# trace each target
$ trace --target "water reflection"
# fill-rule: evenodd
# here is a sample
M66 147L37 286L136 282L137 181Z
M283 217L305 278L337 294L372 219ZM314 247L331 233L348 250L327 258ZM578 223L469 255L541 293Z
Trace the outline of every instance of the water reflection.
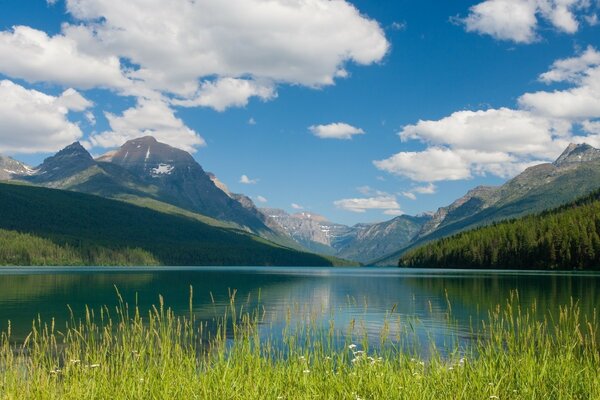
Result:
M247 310L259 308L264 316L262 331L264 335L278 335L288 322L293 326L307 321L327 329L333 324L344 334L353 323L358 332L366 334L372 343L378 343L381 331L385 326L393 337L414 326L409 322L419 320L415 334L423 342L432 339L440 346L469 338L472 322L484 318L490 308L507 299L511 291L518 290L522 305L526 306L535 301L540 310L554 312L572 299L579 302L584 314L591 315L600 303L600 274L505 273L499 272L379 269L257 268L189 268L176 270L138 269L117 270L113 269L7 269L0 271L0 329L5 332L11 319L14 340L20 341L29 333L32 321L37 315L46 320L55 317L58 328L64 325L68 316L67 304L79 315L83 315L86 305L96 309L103 305L116 305L116 286L129 305L138 304L143 311L158 303L158 294L164 297L165 304L181 315L189 314L189 286L194 288L193 311L197 319L211 326L215 318L223 316L229 304L230 296L235 290L237 304ZM448 320L449 300L452 308L453 322Z

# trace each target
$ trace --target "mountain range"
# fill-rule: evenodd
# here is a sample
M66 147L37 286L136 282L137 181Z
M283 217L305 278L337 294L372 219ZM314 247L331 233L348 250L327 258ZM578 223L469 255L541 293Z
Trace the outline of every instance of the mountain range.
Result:
M290 214L283 210L257 207L248 196L233 193L213 174L206 172L189 153L159 142L151 136L130 140L117 149L95 159L78 143L73 143L46 160L38 167L33 168L9 157L0 157L0 180L15 180L46 187L87 193L131 203L160 211L183 215L189 214L209 225L246 231L288 248L322 254L360 262L365 264L396 265L399 258L405 251L430 241L472 228L549 209L573 200L600 187L600 150L586 144L570 144L555 162L532 166L503 185L497 187L483 186L475 188L453 203L434 212L416 216L402 215L385 222L349 226L332 222L319 214L308 212Z

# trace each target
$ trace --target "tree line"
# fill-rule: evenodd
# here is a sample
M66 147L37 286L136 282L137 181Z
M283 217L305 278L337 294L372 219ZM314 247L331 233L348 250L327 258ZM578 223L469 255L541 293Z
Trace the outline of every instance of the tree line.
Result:
M464 232L426 244L404 254L399 261L400 267L460 268L539 269L582 270L600 269L600 189L581 199L555 209L538 214L492 224L492 225Z

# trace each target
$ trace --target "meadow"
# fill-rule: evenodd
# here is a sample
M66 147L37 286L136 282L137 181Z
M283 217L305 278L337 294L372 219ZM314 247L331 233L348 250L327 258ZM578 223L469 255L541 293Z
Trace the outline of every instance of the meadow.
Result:
M556 314L536 309L535 305L522 309L516 295L489 311L488 318L473 322L471 344L438 348L431 341L426 352L414 344L414 320L395 318L391 309L389 324L396 323L403 325L402 332L391 334L387 322L381 332L379 343L369 343L361 330L360 321L353 321L346 327L331 326L324 330L308 320L303 324L287 325L275 341L259 333L264 313L259 309L249 312L232 300L216 329L207 330L206 325L195 320L190 294L190 315L177 316L161 302L146 313L119 300L117 306L88 311L81 319L73 315L66 326L57 326L51 321L33 320L31 335L18 344L11 340L10 329L2 334L0 349L0 399L363 399L600 399L600 356L598 322L595 315L583 317L576 303L565 304Z

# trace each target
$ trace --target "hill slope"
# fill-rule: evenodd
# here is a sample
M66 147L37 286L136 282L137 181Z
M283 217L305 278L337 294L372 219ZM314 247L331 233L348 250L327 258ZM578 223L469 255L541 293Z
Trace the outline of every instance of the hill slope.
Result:
M600 190L580 200L544 213L528 216L461 233L445 238L408 252L399 261L399 266L410 267L449 268L491 268L514 269L600 269Z
M121 148L96 160L77 142L68 146L53 156L48 158L31 174L12 177L42 186L81 192L117 199L151 199L222 221L256 233L274 236L269 228L258 218L247 210L237 201L231 198L214 184L208 175L189 153L156 141L153 137L147 136L126 142Z
M540 212L557 207L586 195L600 187L600 151L586 144L575 145L571 144L555 162L537 165L529 168L500 187L479 187L472 190L463 197L447 207L440 208L412 243L385 257L372 262L379 265L396 265L402 254L428 242L467 230L497 222Z
M157 264L166 265L274 265L325 266L332 265L332 261L320 256L297 251L277 245L243 231L211 226L183 215L172 215L118 201L80 193L36 187L2 183L0 190L0 264L21 265L25 263L41 265L107 265ZM40 247L46 248L47 252L40 252Z

